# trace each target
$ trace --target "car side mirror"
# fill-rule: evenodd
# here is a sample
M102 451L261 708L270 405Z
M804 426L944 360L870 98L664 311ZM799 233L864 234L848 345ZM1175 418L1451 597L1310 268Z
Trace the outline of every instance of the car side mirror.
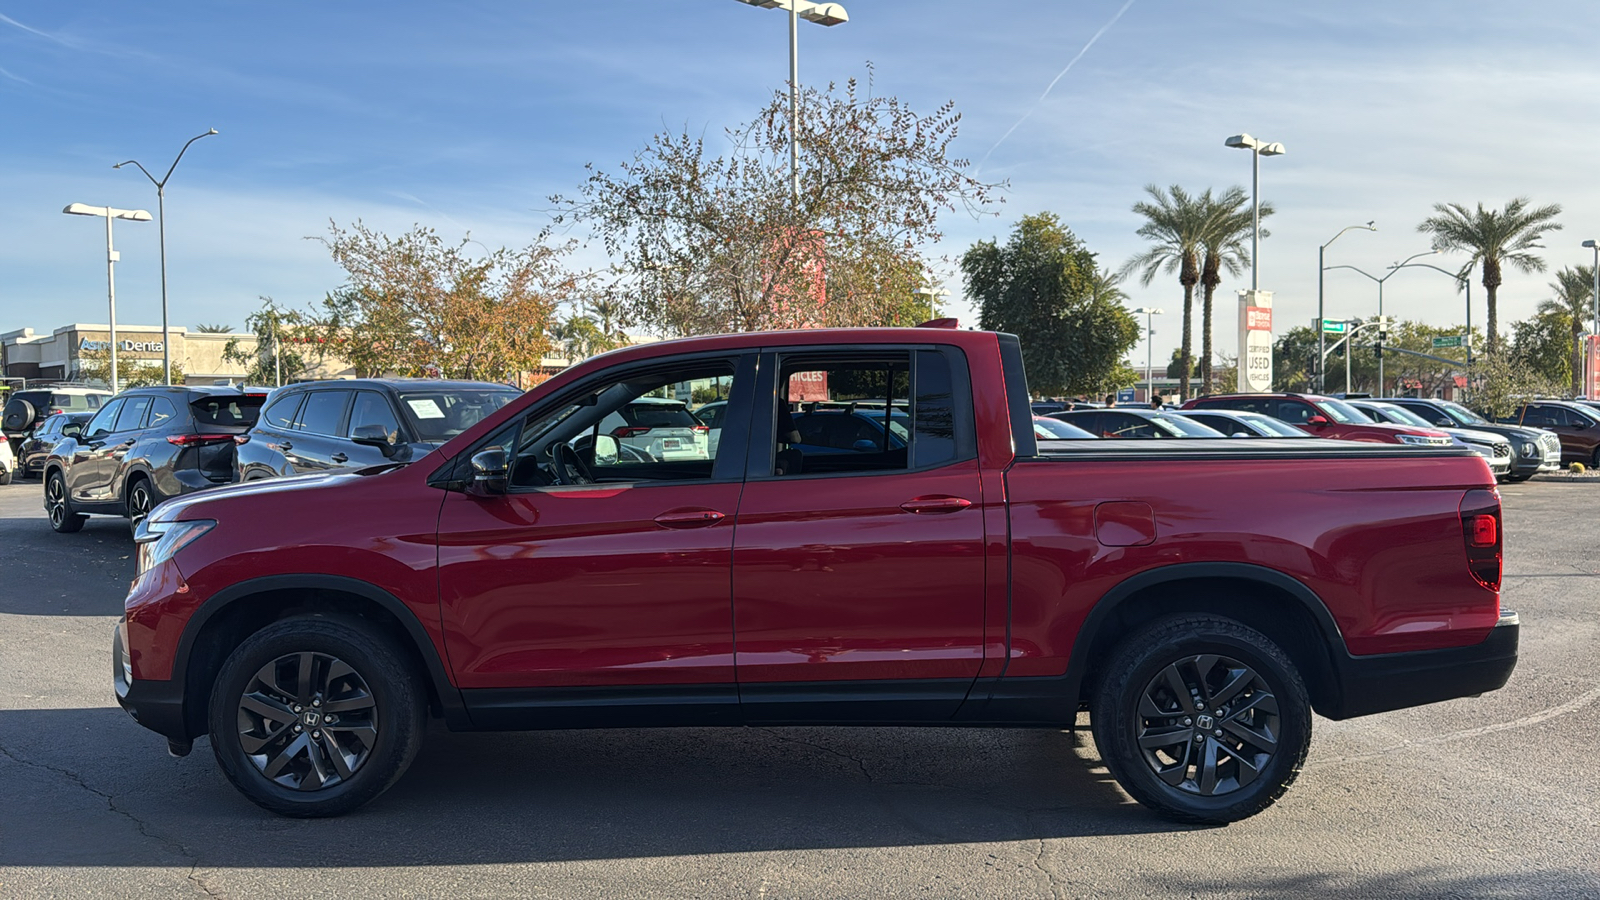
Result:
M1320 415L1313 415L1307 420L1306 424L1317 427L1322 427L1330 424L1330 420L1324 416Z
M1231 433L1230 437L1241 438L1247 438L1251 436L1249 433L1242 431Z
M61 433L64 437L69 437L76 438L82 435L82 424L70 423L62 426Z
M475 496L486 497L506 494L508 487L508 466L507 451L501 447L491 447L475 454L470 458L471 478L467 487L467 492Z
M873 452L878 450L878 446L877 442L867 439L861 439L854 442L852 449L857 452Z
M619 445L617 439L609 435L601 434L594 437L592 464L599 466L616 466L619 461Z
M396 451L397 445L391 438L390 433L381 424L365 424L356 426L351 433L351 440L357 444L376 447L382 452L386 458L392 458Z

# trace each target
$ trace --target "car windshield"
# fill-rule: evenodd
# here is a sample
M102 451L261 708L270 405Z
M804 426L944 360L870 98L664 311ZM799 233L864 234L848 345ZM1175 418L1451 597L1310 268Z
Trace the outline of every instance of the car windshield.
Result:
M460 434L521 395L513 390L439 389L403 391L398 394L405 417L420 441L430 443L441 443Z
M1284 437L1303 438L1307 436L1305 432L1289 424L1270 416L1254 413L1237 413L1238 417L1254 427L1266 432L1271 435Z
M1390 421L1419 427L1432 428L1432 425L1412 411L1393 404L1373 404L1376 408L1381 409Z
M1447 415L1458 423L1465 425L1487 425L1492 423L1471 410L1459 404L1449 401L1437 401L1437 405L1444 410Z
M1318 406L1329 418L1340 424L1361 424L1372 423L1374 419L1354 407L1342 401L1334 399L1316 401Z
M1183 416L1171 415L1154 415L1149 417L1153 423L1171 435L1183 437L1225 437L1223 433L1199 422Z
M1069 423L1060 420L1042 417L1035 417L1034 422L1036 436L1042 439L1084 439L1095 437L1090 432Z

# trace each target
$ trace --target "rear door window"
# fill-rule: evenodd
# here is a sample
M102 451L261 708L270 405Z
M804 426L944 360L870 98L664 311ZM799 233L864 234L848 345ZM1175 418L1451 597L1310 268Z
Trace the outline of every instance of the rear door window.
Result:
M121 432L139 429L143 427L144 419L153 398L148 395L128 397L117 417L113 431Z
M284 430L290 430L294 428L295 415L304 397L304 391L280 396L274 399L261 414L261 421L268 427Z
M175 408L166 397L154 397L151 403L147 420L147 427L154 428L162 427L170 423L175 419L177 414Z
M341 435L345 410L352 393L346 390L309 391L306 401L298 418L298 430L323 435Z

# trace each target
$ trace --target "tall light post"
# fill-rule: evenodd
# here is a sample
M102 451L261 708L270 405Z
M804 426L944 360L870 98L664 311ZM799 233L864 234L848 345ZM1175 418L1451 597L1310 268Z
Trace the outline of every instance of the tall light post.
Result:
M1282 143L1270 143L1258 140L1247 133L1243 133L1225 139L1225 146L1250 150L1252 154L1252 214L1253 218L1251 256L1252 291L1258 290L1259 201L1259 160L1261 156L1283 155L1286 151Z
M790 58L790 88L791 136L790 147L791 177L793 194L797 201L800 195L798 165L798 20L802 19L825 26L839 25L848 21L847 11L838 3L817 3L806 0L739 0L749 5L770 9L779 8L789 12Z
M937 306L940 299L949 295L948 289L940 288L918 287L913 292L914 296L925 301L927 305L927 322L938 318Z
M1391 265L1389 273L1381 277L1375 276L1355 266L1345 265L1326 267L1327 270L1342 269L1351 269L1377 283L1378 287L1378 313L1380 336L1384 333L1383 326L1384 319L1383 308L1383 286L1386 281L1414 259L1443 252L1437 249L1417 253L1399 263ZM1378 392L1383 394L1384 384L1384 358L1380 352L1378 359L1379 373ZM1353 347L1353 342L1346 346L1347 359Z
M1467 364L1469 368L1473 365L1473 357L1470 337L1471 327L1471 287L1470 268L1465 272L1453 272L1435 265L1420 263L1404 263L1392 265L1390 269L1396 269L1414 267L1423 267L1435 270L1451 277L1457 281L1459 286L1464 288L1465 294L1465 325L1467 333Z
M1592 314L1590 336L1600 334L1600 241L1592 240L1584 240L1581 245L1594 251L1593 276ZM1592 388L1596 380L1594 372L1589 372L1584 388L1585 397L1592 393ZM1584 357L1587 369L1591 354L1585 352Z
M1153 388L1153 337L1154 333L1153 326L1153 315L1164 314L1162 309L1156 308L1140 307L1131 311L1135 314L1143 314L1147 316L1146 342L1147 346L1147 366L1146 370L1147 392L1146 401L1150 402L1154 395Z
M158 203L161 283L162 299L162 322L163 384L171 385L171 379L167 284L164 238L164 187L189 146L201 138L217 134L217 129L211 128L207 132L190 139L183 147L163 177L159 181L135 159L113 165L114 170L130 164L136 166L158 189Z
M111 389L114 394L119 389L114 276L114 263L119 260L120 254L114 249L112 223L113 218L139 222L149 222L152 216L145 210L128 210L111 207L94 207L79 203L73 203L62 209L65 214L104 217L106 222L110 361Z
M1356 229L1363 229L1376 232L1375 221L1369 221L1363 225L1347 226L1327 242L1319 246L1318 312L1318 341L1319 353L1317 369L1317 388L1319 392L1325 391L1325 334L1322 323L1325 314L1324 307L1323 275L1324 271L1324 253L1326 248L1348 231Z

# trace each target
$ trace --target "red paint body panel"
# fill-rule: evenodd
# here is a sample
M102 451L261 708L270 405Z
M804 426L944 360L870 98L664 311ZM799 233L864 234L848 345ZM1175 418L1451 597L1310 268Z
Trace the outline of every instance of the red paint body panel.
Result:
M457 685L464 688L581 685L732 683L734 656L729 567L740 488L736 483L557 488L493 497L449 493L440 514L438 579L444 625ZM655 517L692 508L720 512L725 518L703 527L685 528L659 524Z
M1306 461L1291 459L1242 462L1229 460L1164 461L1135 467L1120 462L1054 461L1019 463L1006 474L1012 521L1013 584L1012 663L1007 675L1051 675L1063 673L1080 626L1098 600L1121 581L1147 570L1187 562L1238 562L1263 566L1296 578L1321 597L1336 621L1351 653L1358 655L1459 646L1482 641L1499 616L1498 596L1477 584L1467 568L1458 508L1465 490L1493 483L1481 459L1424 457L1416 460L1319 460L1316 478L1307 478ZM1106 547L1094 537L1095 508L1108 496L1119 496L1151 506L1159 538L1145 547Z
M976 677L984 657L985 593L984 519L977 464L969 461L930 471L751 481L740 504L734 553L734 610L739 682L810 681ZM909 499L933 496L973 500L973 506L950 512L914 513L900 508Z

